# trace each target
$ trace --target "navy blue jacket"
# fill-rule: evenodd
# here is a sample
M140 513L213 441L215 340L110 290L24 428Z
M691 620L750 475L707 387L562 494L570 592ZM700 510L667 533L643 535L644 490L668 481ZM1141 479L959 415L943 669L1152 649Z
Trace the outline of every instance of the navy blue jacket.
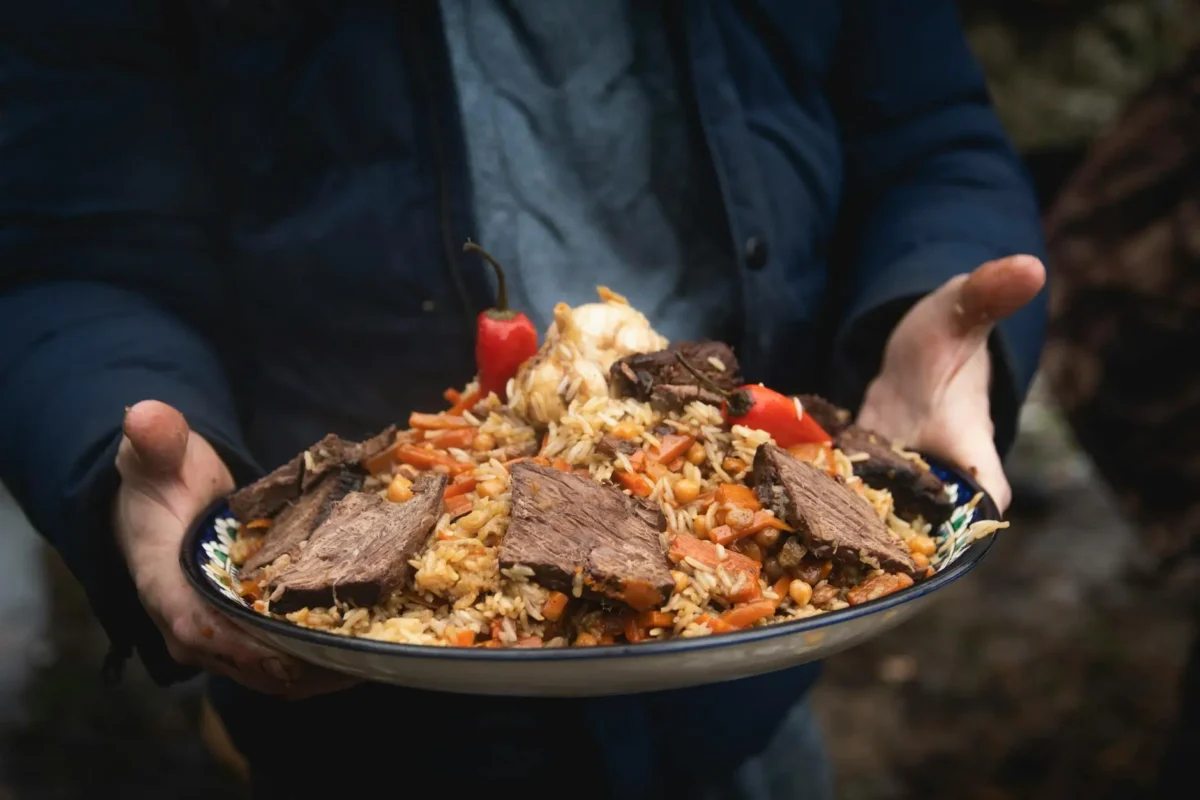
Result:
M120 653L134 649L163 683L187 674L169 660L114 549L109 522L122 408L146 397L169 402L219 450L240 482L250 480L329 431L359 437L440 401L440 392L472 377L472 315L491 301L493 288L478 259L462 258L460 244L473 233L463 139L435 2L299 2L283 15L255 20L220 9L246 3L49 0L11 5L0 26L0 474L37 527L65 558ZM949 278L997 256L1043 252L1035 201L965 43L952 0L755 0L672 2L672 41L689 77L689 114L712 159L745 298L743 335L736 345L749 376L787 390L818 390L854 406L878 363L887 332L911 302ZM1041 297L994 336L993 408L1001 450L1007 449L1042 343L1045 308ZM777 719L791 700L761 701L767 684L750 682L736 705ZM812 678L811 670L779 678L798 696Z

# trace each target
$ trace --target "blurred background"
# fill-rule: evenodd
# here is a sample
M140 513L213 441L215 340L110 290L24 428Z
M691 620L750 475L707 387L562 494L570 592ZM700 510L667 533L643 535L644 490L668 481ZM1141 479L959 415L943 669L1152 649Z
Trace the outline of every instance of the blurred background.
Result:
M1150 525L1132 513L1138 500L1095 464L1109 456L1069 421L1087 419L1068 370L1040 377L1024 411L1020 438L1008 464L1015 491L1012 523L985 564L917 619L885 637L832 659L816 698L838 769L841 797L851 800L914 798L1149 798L1177 716L1182 673L1195 632L1197 574L1182 557L1196 528L1173 518ZM74 582L0 489L0 798L75 798L114 789L123 798L241 796L240 784L204 744L197 685L158 690L133 663L121 687L106 690L98 675L106 644ZM961 0L972 43L985 66L999 110L1036 180L1044 208L1050 209L1098 141L1157 77L1178 66L1200 42L1200 8L1189 0ZM1200 110L1200 80L1193 71L1177 101ZM1072 269L1086 268L1088 249L1074 246ZM1187 131L1200 143L1200 126ZM1195 356L1182 369L1195 372Z

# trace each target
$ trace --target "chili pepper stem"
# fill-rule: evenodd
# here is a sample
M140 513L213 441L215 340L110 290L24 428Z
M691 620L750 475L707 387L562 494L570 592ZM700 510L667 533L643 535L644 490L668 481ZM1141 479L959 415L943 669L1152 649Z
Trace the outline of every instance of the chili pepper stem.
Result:
M502 312L508 312L508 300L505 274L503 269L497 260L483 248L468 239L463 248L463 252L475 252L492 266L497 277L498 285L496 310Z

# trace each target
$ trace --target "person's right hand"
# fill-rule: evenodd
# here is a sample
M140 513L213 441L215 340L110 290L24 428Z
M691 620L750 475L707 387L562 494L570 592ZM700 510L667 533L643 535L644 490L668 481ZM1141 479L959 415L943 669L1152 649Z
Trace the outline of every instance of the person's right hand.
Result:
M177 662L226 676L256 691L296 698L347 688L353 680L300 661L264 646L204 603L185 579L178 562L179 547L189 526L211 503L235 487L229 471L208 442L190 429L182 415L175 409L158 401L146 400L127 410L116 464L121 480L114 510L116 536L143 605L163 635L171 657Z

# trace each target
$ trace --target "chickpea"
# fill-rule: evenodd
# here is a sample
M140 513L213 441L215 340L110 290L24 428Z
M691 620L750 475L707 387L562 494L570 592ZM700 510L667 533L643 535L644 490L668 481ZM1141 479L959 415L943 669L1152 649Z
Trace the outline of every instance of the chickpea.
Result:
M396 475L389 484L386 495L388 500L395 503L402 503L411 499L414 495L411 489L411 482L402 475Z
M811 586L804 581L795 578L789 585L788 593L790 598L797 607L802 608L808 604L812 597L813 591Z
M754 535L754 541L759 547L769 550L777 545L782 534L778 529L772 528L766 528Z
M494 436L486 433L478 433L474 438L472 445L475 452L486 452L495 449L496 443Z
M739 507L730 508L726 515L725 523L736 530L740 530L749 527L753 522L753 512L748 509Z
M912 553L919 553L928 557L934 555L936 551L936 544L931 537L918 535L911 538L908 544Z
M616 425L612 430L612 434L620 439L627 440L635 438L640 432L639 428L636 423L629 420L625 420Z
M596 637L590 633L586 632L580 632L576 637L574 644L576 646L597 646L599 643Z
M685 478L680 478L673 486L673 493L678 504L685 505L693 501L699 496L700 490L699 485L693 480Z
M693 526L693 531L697 538L704 539L708 539L710 534L710 528L707 517L703 515L700 515L695 518Z
M675 593L679 593L686 589L690 582L689 576L684 572L672 569L671 574L674 581L674 589Z
M747 467L746 462L739 457L729 456L722 460L722 469L727 473L731 475L735 475L744 471Z
M688 462L698 466L704 463L708 457L704 447L700 442L695 442L688 450L685 457Z
M494 498L504 493L505 489L505 485L503 481L496 479L490 479L477 484L476 491L479 496L487 498Z
M917 552L912 552L911 557L915 565L920 569L925 569L929 567L930 563L929 557L923 553Z

